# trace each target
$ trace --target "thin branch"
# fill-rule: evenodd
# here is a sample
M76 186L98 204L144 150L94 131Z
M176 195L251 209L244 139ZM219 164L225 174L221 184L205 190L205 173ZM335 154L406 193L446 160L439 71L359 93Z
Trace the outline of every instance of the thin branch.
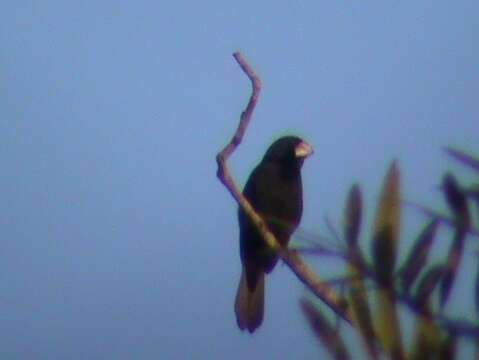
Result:
M351 314L349 313L347 300L339 295L328 283L320 279L317 275L302 259L297 252L285 249L287 250L280 251L279 255L282 259L290 268L302 283L320 299L327 305L338 315L350 323L352 323Z
M242 113L238 127L235 133L230 141L221 152L217 155L216 160L218 165L217 176L250 219L255 225L269 246L277 251L279 256L291 269L296 275L302 283L306 285L314 294L324 302L336 313L344 319L351 323L351 315L348 310L346 300L342 299L329 285L325 283L306 265L295 251L290 251L281 247L261 216L260 217L243 195L235 183L229 171L227 164L227 160L241 143L255 107L258 100L261 89L261 81L254 71L238 51L233 56L252 83L252 93L246 108Z

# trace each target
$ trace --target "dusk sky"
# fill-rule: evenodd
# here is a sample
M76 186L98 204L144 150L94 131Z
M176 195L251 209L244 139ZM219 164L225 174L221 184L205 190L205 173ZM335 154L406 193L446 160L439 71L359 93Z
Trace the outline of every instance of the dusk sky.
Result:
M479 47L479 3L475 1L423 1L419 2L269 1L136 1L5 1L0 14L0 160L4 167L0 179L0 353L4 359L314 359L324 354L299 309L298 300L307 292L286 266L279 264L267 280L264 325L252 336L237 329L233 306L240 270L236 204L216 178L215 155L231 137L250 94L250 84L231 55L240 50L262 79L263 91L244 141L229 161L232 172L240 187L272 141L283 134L297 134L312 144L316 152L303 166L304 212L300 228L309 234L327 234L323 219L327 215L339 228L345 197L353 182L361 183L368 215L364 230L369 228L382 179L391 161L397 158L402 174L402 199L446 210L438 187L443 172L451 169L468 181L472 176L448 158L442 148L448 144L479 154ZM467 317L472 315L471 274L477 271L477 259L466 253L461 285L448 311ZM413 208L404 207L402 257L426 219ZM306 258L324 278L340 275L344 267L337 259ZM359 344L352 331L345 331L348 344ZM368 232L363 230L363 246L369 253ZM292 243L304 241L300 235Z

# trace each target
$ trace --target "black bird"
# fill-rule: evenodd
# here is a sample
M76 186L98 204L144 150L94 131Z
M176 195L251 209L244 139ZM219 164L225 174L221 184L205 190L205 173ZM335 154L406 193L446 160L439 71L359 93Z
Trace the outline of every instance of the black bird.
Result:
M275 236L280 245L286 247L291 235L299 224L302 214L302 190L301 169L304 159L313 153L312 147L301 139L294 136L285 136L275 141L268 149L262 160L252 172L243 190L243 194L257 212L266 221L268 228ZM278 259L277 255L270 249L248 217L240 207L238 214L240 233L240 254L243 267L235 302L235 310L238 327L242 330L247 329L251 333L262 324L264 309L264 291L265 273L269 273L274 267Z

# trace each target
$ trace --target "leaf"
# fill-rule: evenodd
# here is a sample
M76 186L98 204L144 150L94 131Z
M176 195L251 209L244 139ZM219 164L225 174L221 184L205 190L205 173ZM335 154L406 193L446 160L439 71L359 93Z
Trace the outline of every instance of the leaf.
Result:
M441 341L440 348L438 355L438 360L453 360L456 358L457 338L456 336L448 335Z
M319 310L318 308L313 305L310 301L303 298L300 303L303 313L306 317L312 330L317 337L329 351L334 359L342 359L346 360L350 358L346 348L339 333L328 321Z
M457 160L477 171L479 171L479 159L468 154L464 152L451 147L444 148L448 154Z
M392 359L404 359L404 354L401 334L394 293L392 289L379 289L377 292L377 306L375 322L375 333L387 355Z
M473 200L475 204L476 214L476 220L477 220L476 224L479 224L479 184L474 184L476 185L470 186L473 188L466 192L466 194L469 198Z
M352 247L357 246L361 220L362 214L362 197L361 192L359 187L356 183L350 190L346 206L345 213L345 221L344 228L345 238L349 246Z
M393 162L385 179L376 214L375 221L373 241L373 258L375 265L375 274L380 285L392 286L392 282L399 236L400 210L400 197L399 193L400 187L399 181L400 175L396 162Z
M457 274L458 269L463 255L465 238L466 234L465 230L461 228L457 228L455 232L453 241L450 250L448 254L445 273L441 281L440 302L441 307L444 306L448 299Z
M353 322L357 327L369 354L372 359L378 359L379 357L378 351L376 345L376 337L372 320L371 311L369 306L367 292L364 283L363 277L359 271L357 271L354 265L350 264L351 271L353 278L351 282L349 294L351 310L353 318Z
M475 301L476 311L479 315L479 267L478 270L476 277L475 290Z
M367 265L361 252L361 250L358 246L358 237L360 229L362 206L362 198L359 186L356 184L350 189L346 203L344 218L344 235L348 245L348 255L349 269L351 277L351 283L349 289L349 296L353 321L357 327L369 354L372 359L378 359L379 355L376 345L376 338L370 310L366 288L364 284L364 277L367 270Z
M428 254L436 234L439 222L438 219L434 219L425 227L416 240L405 263L400 272L400 277L403 290L407 293L415 280L427 261Z
M438 284L445 272L445 268L443 264L439 264L429 268L424 274L421 279L415 293L414 299L414 303L418 311L423 312L429 312L429 308L430 298L432 293Z
M452 288L463 253L465 237L470 227L470 218L469 211L465 194L461 189L455 177L450 173L446 173L442 183L447 202L455 218L455 232L453 241L447 259L447 267L441 283L440 300L441 307L444 306L448 299Z
M445 193L446 198L448 205L455 217L456 221L456 226L464 228L468 228L470 225L470 217L466 197L464 193L461 189L455 177L450 173L446 173L443 178L442 186Z
M418 316L415 327L415 335L413 349L410 358L412 360L419 360L436 359L436 356L441 352L441 328L436 324L434 322L431 317L425 316Z
M399 234L400 218L400 173L394 160L386 176L381 194L375 219L375 223L373 235L373 246L374 274L379 288L377 292L377 302L376 333L385 350L390 357L394 359L404 359L400 329L396 306L393 278Z

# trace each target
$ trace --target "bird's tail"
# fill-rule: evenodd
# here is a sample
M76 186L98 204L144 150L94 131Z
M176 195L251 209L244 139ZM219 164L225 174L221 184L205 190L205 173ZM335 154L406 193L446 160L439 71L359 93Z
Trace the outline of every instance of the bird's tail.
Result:
M238 326L241 330L247 329L252 334L261 324L263 319L264 309L264 291L265 275L263 271L258 271L256 284L252 290L248 286L246 274L246 270L243 266L243 268L236 296L235 307L236 318Z

